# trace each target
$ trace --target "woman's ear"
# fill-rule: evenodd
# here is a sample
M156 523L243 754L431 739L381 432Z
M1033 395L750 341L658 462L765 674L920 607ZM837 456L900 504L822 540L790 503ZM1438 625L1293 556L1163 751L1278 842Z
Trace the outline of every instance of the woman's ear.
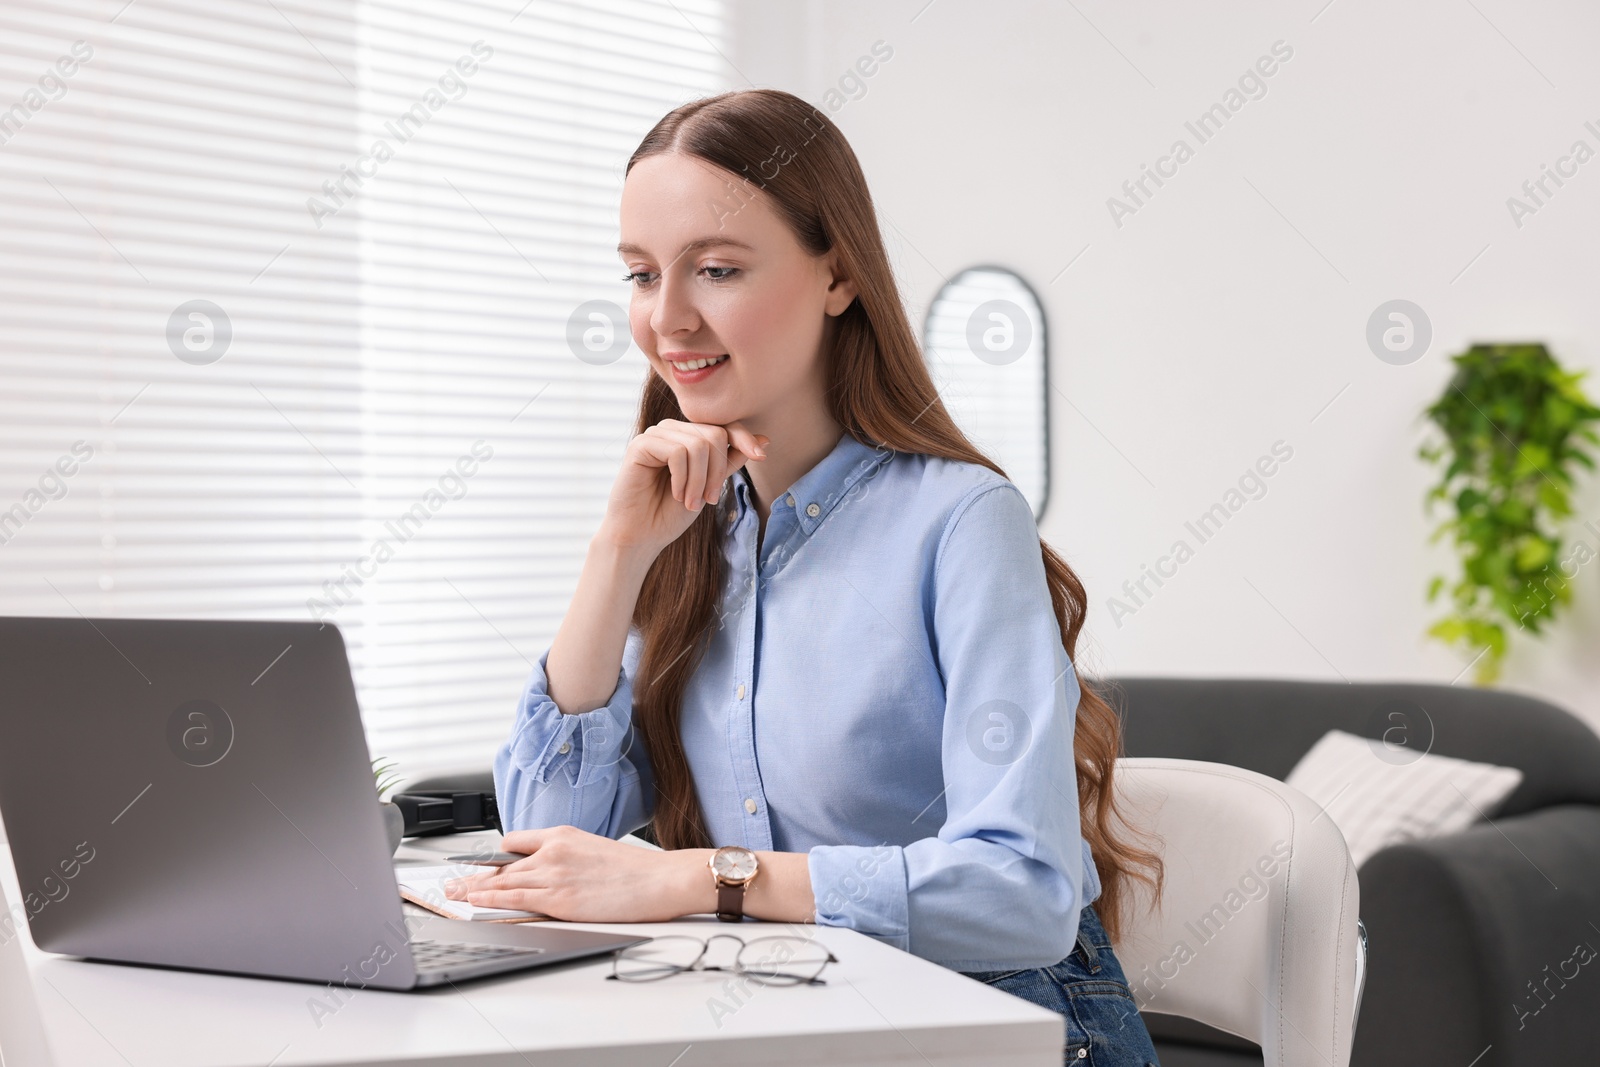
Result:
M825 305L825 313L831 317L836 317L844 312L854 301L859 293L854 281L844 275L836 252L829 252L825 268L831 279L828 287Z

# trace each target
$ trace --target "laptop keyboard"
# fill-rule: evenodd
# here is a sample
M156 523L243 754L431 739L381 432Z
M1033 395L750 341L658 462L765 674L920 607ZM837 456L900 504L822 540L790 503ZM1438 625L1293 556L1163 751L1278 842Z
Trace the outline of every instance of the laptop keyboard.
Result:
M428 940L420 940L409 943L416 970L422 972L487 961L535 956L543 954L546 949L534 947L518 947L490 944Z

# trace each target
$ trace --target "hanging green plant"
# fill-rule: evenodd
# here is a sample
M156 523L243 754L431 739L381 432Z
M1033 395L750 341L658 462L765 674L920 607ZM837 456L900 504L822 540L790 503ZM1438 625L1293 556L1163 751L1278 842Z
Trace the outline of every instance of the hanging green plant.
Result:
M1577 466L1595 469L1584 443L1600 444L1592 424L1600 413L1579 387L1583 374L1566 372L1542 344L1475 345L1452 359L1457 368L1442 396L1424 412L1444 438L1426 443L1418 453L1431 464L1444 466L1441 477L1424 498L1429 515L1441 501L1453 505L1453 514L1432 533L1430 544L1450 533L1462 568L1450 590L1451 612L1430 626L1427 634L1459 648L1472 659L1477 684L1489 684L1499 678L1508 643L1508 623L1537 635L1572 598L1570 578L1559 565L1563 543L1557 526L1572 513L1570 498ZM1448 579L1442 575L1432 578L1427 594L1430 604L1438 598Z

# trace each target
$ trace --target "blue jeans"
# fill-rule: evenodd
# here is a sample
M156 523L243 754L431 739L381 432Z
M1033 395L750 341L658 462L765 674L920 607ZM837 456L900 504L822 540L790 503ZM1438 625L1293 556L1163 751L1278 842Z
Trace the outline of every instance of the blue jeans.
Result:
M1072 953L1058 963L1044 968L982 972L961 972L974 979L1061 1014L1067 1023L1063 1064L1093 1067L1159 1067L1159 1061L1122 969L1111 948L1111 943L1092 905L1082 908L1077 945Z

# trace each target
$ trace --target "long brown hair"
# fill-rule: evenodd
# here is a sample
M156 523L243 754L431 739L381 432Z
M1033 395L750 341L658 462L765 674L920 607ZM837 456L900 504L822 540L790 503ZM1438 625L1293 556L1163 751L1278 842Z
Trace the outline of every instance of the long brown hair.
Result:
M938 396L902 304L888 261L865 177L843 133L817 109L785 91L758 89L726 93L686 104L667 114L645 137L627 164L667 151L695 156L729 172L727 202L709 206L709 218L738 209L762 189L803 246L816 256L837 250L841 272L856 283L859 297L831 325L827 403L845 432L870 445L982 465L1004 476L1004 472L963 436ZM632 619L644 641L634 687L635 720L653 768L656 792L653 823L656 839L666 849L711 846L679 730L683 693L709 642L725 576L716 508L705 508L687 531L658 555L646 578ZM1131 876L1158 890L1162 869L1159 853L1133 846L1120 836L1112 777L1121 746L1121 720L1112 705L1081 675L1074 744L1082 834L1089 843L1102 885L1095 908L1113 941L1122 932ZM1041 539L1044 568L1065 651L1073 658L1088 604L1084 587L1064 560ZM685 420L670 386L652 370L643 389L636 433L668 418Z

